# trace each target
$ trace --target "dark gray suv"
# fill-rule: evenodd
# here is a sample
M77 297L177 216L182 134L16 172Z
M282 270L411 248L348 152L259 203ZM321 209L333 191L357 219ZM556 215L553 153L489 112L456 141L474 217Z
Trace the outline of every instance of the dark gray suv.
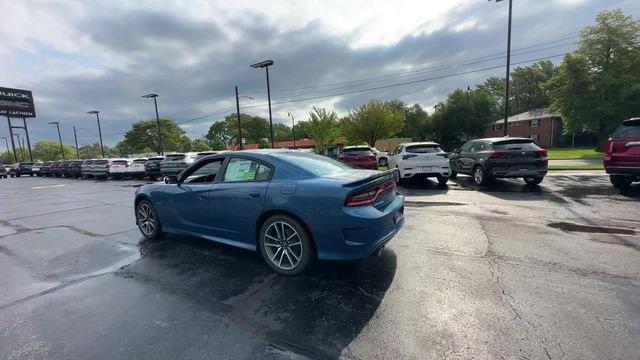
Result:
M548 163L547 150L540 148L529 138L518 138L502 137L471 140L449 155L451 172L450 178L454 178L459 174L471 175L475 184L480 185L485 185L495 178L523 178L526 183L532 185L540 184L547 173Z

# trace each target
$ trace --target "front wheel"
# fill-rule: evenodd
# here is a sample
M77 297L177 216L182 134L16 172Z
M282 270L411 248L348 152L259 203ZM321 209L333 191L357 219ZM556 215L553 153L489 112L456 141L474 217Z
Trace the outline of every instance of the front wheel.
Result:
M448 181L449 177L439 175L438 177L437 175L437 180L439 185L442 186L446 185Z
M259 241L260 253L270 268L276 272L283 275L296 275L302 272L311 262L313 250L310 239L306 231L298 221L286 215L275 215L266 220L261 228Z
M610 180L613 186L618 189L620 190L624 190L628 189L631 185L632 181L632 178L630 177L618 175L610 175Z
M478 165L474 168L473 173L473 180L475 184L479 186L484 185L486 185L489 181L489 175L488 175L483 167Z
M543 177L537 177L532 176L528 177L525 177L523 178L525 182L529 185L537 185L541 183L543 181Z
M147 200L141 200L136 207L136 221L140 231L145 238L149 239L153 239L158 238L162 234L161 227L157 214L151 202Z

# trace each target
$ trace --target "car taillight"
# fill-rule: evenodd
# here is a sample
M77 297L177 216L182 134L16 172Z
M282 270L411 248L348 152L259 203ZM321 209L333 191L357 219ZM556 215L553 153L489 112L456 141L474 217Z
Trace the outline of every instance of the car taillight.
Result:
M493 151L487 154L489 155L486 155L490 158L497 158L506 157L508 156L508 152L506 151Z
M536 150L536 155L539 157L547 157L548 154L546 149Z
M391 181L372 188L370 188L356 193L348 197L345 202L345 206L352 207L356 206L360 206L370 204L375 202L381 194L387 191L394 189L396 185L395 181Z
M613 152L613 145L614 143L612 138L609 138L606 143L604 148L606 154L612 154Z
M367 157L371 160L376 160L376 156L374 155L370 155Z
M410 158L418 156L414 154L406 154L408 155L403 155L402 159L405 160L409 159Z

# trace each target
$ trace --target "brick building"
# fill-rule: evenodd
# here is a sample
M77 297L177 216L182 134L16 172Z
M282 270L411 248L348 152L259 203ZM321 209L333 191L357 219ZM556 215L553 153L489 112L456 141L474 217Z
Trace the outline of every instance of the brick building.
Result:
M559 138L562 132L562 116L558 113L550 112L546 109L537 109L511 116L507 119L509 136L516 137L525 137L533 139L539 146L546 148L557 146ZM504 119L499 119L487 126L484 133L485 137L499 137L503 136Z

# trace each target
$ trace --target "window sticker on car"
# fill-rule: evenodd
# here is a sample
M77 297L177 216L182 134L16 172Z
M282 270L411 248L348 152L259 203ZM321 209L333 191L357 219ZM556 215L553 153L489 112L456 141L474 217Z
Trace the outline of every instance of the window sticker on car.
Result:
M250 181L255 179L256 169L256 163L250 160L240 159L234 159L229 162L226 170L225 177L225 181Z

